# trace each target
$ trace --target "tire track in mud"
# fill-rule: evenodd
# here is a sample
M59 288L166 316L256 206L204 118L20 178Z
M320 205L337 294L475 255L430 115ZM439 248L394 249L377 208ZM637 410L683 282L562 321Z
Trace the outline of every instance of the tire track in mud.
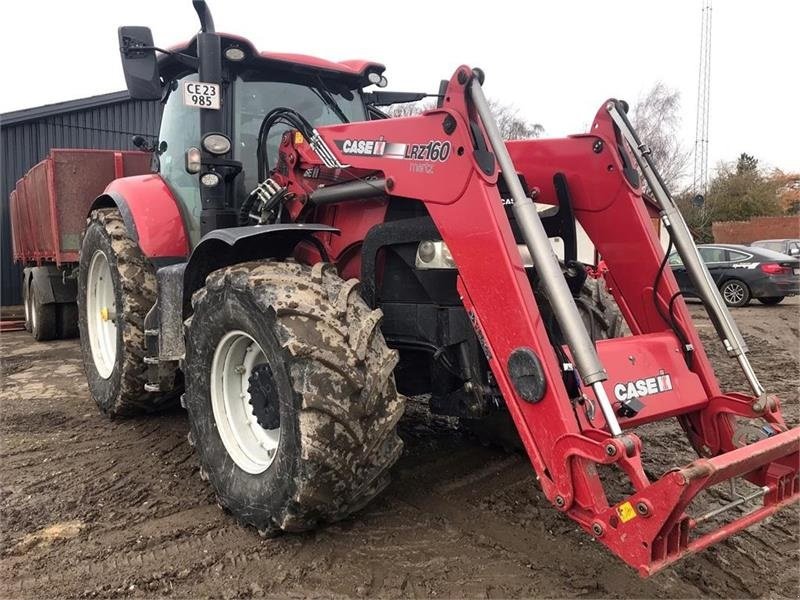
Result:
M431 416L413 403L401 429L407 451L394 470L394 481L380 498L351 519L314 532L264 540L238 525L214 505L213 494L198 476L196 459L185 441L187 425L182 411L118 422L103 420L87 396L74 342L34 343L22 332L0 338L4 378L0 398L0 504L4 522L0 538L0 596L17 597L309 597L379 596L384 597L797 597L798 513L790 509L645 581L550 506L541 493L526 458L477 445L454 429L452 421ZM771 389L784 397L784 410L793 425L798 419L797 305L740 309L755 366ZM642 435L654 474L693 459L675 423L651 425ZM710 339L713 332L707 320L698 323L715 367L729 389L741 387L736 369ZM49 526L76 521L83 525L75 536L30 542ZM66 365L68 376L53 377L55 368ZM18 362L6 371L7 356Z

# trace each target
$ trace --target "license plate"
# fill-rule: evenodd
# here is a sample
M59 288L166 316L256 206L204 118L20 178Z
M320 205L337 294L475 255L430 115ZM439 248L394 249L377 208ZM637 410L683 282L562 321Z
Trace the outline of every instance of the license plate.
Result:
M800 275L800 268L794 268L793 271L795 275Z
M185 105L192 107L219 110L220 108L220 102L219 85L208 83L190 81L183 83L183 100Z

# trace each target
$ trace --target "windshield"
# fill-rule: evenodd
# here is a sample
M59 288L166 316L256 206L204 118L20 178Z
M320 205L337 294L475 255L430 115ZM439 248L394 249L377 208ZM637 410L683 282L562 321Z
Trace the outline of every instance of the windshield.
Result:
M237 202L241 203L257 184L257 141L259 129L264 118L275 107L288 107L302 114L314 127L345 122L366 120L364 105L359 90L349 90L335 84L305 84L282 81L261 81L254 77L239 76L234 85L232 116L229 105L222 107L228 115L228 122L233 124L234 159L242 162L244 172L237 179L236 186ZM185 157L186 149L200 146L200 109L184 105L179 85L186 81L198 81L198 74L191 74L176 82L163 110L159 138L168 145L160 157L160 173L180 204L192 247L199 241L201 202L197 175L186 173ZM270 130L268 149L269 166L274 166L281 134L287 129L288 125L278 124Z
M272 110L279 107L291 108L301 114L315 127L343 123L342 115L349 121L359 121L366 120L364 105L359 90L336 89L329 85L323 86L321 81L317 85L272 81L256 81L237 79L235 98L234 125L236 143L235 158L243 163L243 193L249 193L257 184L257 161L256 154L258 133L264 117ZM267 155L270 168L274 167L281 135L290 126L277 123L268 134ZM326 100L326 94L336 105L332 107Z

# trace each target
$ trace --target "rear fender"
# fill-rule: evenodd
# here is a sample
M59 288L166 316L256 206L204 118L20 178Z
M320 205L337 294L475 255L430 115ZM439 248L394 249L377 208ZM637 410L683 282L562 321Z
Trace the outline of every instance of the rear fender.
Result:
M185 226L178 203L164 180L157 173L116 179L107 186L103 194L96 199L92 205L90 211L100 208L116 207L120 213L131 237L139 246L145 256L158 267L177 262L184 261L189 254L189 243Z

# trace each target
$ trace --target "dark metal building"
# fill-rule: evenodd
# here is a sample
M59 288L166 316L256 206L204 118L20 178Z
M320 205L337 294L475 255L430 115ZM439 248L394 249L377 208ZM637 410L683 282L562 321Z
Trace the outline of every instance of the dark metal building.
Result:
M9 194L26 171L45 157L51 148L133 149L131 139L134 134L153 136L157 135L162 105L158 102L132 101L126 92L116 92L99 96L6 113L0 116L0 306L21 304L21 267L13 263L9 209Z

